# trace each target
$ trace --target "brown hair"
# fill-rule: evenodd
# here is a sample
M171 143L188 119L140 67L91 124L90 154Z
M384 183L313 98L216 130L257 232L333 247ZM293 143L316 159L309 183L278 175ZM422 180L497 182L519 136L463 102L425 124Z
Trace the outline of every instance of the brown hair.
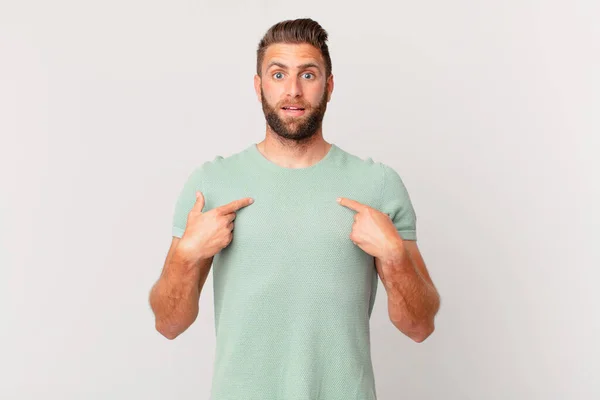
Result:
M261 77L261 67L267 47L273 44L280 43L298 44L305 43L309 44L319 49L325 61L326 73L326 77L330 76L332 72L332 64L327 43L328 37L328 33L323 29L319 23L309 18L302 18L304 19L287 20L277 23L269 29L259 43L257 51L257 74Z

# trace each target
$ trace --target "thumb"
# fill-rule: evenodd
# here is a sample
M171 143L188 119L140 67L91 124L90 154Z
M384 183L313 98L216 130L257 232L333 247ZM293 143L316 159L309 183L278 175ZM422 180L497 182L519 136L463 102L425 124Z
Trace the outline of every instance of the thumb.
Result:
M201 191L196 191L196 201L194 207L200 208L199 209L201 212L204 207L205 203L205 201L204 197Z

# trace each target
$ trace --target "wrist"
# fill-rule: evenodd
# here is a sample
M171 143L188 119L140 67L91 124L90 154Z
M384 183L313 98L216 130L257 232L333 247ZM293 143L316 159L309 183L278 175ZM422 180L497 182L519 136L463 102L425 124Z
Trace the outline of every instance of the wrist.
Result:
M186 265L190 267L198 264L205 258L202 252L198 248L197 246L193 246L186 241L183 237L178 244L173 257L179 259L181 263Z
M386 245L381 259L384 265L391 266L401 264L405 255L405 250L404 246L403 241L399 236L398 238L394 238L388 242L387 247Z

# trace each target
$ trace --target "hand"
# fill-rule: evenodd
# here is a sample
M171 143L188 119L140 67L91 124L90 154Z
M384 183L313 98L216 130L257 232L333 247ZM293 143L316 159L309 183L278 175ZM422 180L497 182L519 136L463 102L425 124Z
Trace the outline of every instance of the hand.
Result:
M350 199L344 198L339 198L338 203L357 212L354 217L354 222L350 236L350 239L365 252L375 257L385 260L395 257L398 252L402 247L403 241L389 216L373 208Z
M230 244L233 238L234 219L238 210L253 203L254 199L248 198L239 199L204 213L202 212L205 202L202 192L196 192L196 202L188 215L186 228L180 241L179 245L183 251L188 253L195 260L210 258Z

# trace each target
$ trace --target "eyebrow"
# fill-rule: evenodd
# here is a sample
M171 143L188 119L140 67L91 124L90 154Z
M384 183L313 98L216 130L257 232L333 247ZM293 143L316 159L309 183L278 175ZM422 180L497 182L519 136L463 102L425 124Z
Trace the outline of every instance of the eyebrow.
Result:
M318 64L311 62L307 63L306 63L299 65L298 64L298 69L316 68L316 69L320 71L321 70ZM288 66L280 62L276 61L271 61L267 66L266 70L268 70L273 66L277 66L283 69L287 70Z

